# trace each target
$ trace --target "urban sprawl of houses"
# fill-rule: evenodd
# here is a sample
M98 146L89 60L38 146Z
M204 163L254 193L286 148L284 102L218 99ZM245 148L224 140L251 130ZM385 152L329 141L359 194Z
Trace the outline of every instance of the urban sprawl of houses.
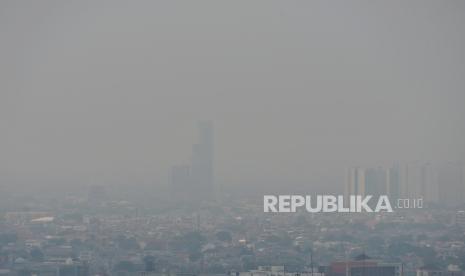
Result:
M238 275L242 276L301 275L327 276L360 275L415 275L419 276L442 275L465 275L462 271L465 267L465 213L461 209L431 205L422 209L400 210L390 213L264 213L260 200L234 199L230 197L197 205L186 202L163 208L150 206L128 200L114 199L106 193L104 187L94 185L86 196L68 195L53 200L43 199L38 195L4 197L0 207L0 275Z

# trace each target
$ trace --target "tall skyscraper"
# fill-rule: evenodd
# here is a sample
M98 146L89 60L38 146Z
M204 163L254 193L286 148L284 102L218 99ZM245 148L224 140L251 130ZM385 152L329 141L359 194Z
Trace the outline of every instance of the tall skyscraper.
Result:
M348 200L350 195L359 195L363 196L366 194L365 177L365 169L358 167L352 167L347 170L346 186L345 191L346 200Z
M380 167L376 167L378 168L369 168L365 170L365 192L367 195L371 195L375 198L377 198L381 195L385 195L387 191L386 192L387 184L386 180L387 180L386 170Z
M191 180L197 196L201 199L210 199L214 195L213 174L214 143L213 130L213 123L210 121L203 121L198 123L199 139L198 143L193 145L192 149L191 170Z
M401 196L404 198L417 199L422 198L426 202L437 202L438 198L438 188L437 181L436 170L431 163L427 162L426 163L417 161L406 164L403 168L401 174Z
M400 195L401 181L401 173L400 168L398 164L394 164L393 166L387 169L386 174L387 179L386 180L387 188L386 186L386 191L388 196L393 199L398 199Z
M423 167L423 163L416 161L418 162L413 162L406 165L403 170L403 182L401 195L405 198L424 198L425 192L424 177L423 173L424 171Z
M428 203L434 203L438 202L438 194L439 192L437 171L432 164L428 162L424 164L422 171L422 175L424 184L423 183L424 191L424 201Z
M367 168L353 167L348 169L347 174L345 194L346 200L349 200L349 195L357 195L364 196L371 195L375 200L371 202L377 202L377 198L381 195L385 195L387 192L387 171L383 168L379 167L375 168Z
M199 138L197 143L192 146L191 165L183 165L173 166L171 170L171 191L173 196L182 201L198 201L211 199L215 193L214 186L214 170L213 166L214 150L213 123L210 121L201 121L198 125Z

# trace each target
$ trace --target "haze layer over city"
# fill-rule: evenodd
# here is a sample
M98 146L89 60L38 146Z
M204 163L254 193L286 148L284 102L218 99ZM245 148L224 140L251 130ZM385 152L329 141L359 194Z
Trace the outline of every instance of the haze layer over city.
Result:
M325 1L90 1L9 1L0 2L0 275L17 276L374 276L465 276L465 1L440 1Z
M389 165L395 162L428 161L461 161L465 155L464 75L465 71L463 1L365 2L292 1L288 3L276 1L237 1L231 2L201 1L182 3L169 1L128 3L123 1L102 2L4 1L0 7L1 59L1 176L2 182L27 187L53 184L58 186L89 185L97 183L160 187L169 185L170 169L173 164L190 162L191 146L197 139L197 121L213 120L215 132L215 184L228 187L294 187L300 189L338 191L344 184L344 169L351 166Z

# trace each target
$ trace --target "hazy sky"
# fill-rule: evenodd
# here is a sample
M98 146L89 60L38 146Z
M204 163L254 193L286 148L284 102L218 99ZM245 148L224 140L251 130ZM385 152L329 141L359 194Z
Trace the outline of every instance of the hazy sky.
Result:
M216 163L217 181L227 185L270 183L314 185L339 185L343 180L344 168L351 165L389 164L394 161L429 160L464 160L465 154L465 1L218 1L0 1L0 178L1 182L42 183L61 180L63 184L92 181L166 184L170 165L189 162L191 146L196 140L196 121L210 118L215 123Z

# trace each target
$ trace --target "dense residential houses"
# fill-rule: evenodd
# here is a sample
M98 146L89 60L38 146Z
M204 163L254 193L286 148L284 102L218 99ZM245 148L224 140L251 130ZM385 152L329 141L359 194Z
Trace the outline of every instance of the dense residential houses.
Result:
M361 214L311 214L303 212L288 214L266 214L255 202L245 200L226 203L211 203L195 210L177 209L157 213L128 201L101 201L97 205L81 198L71 202L63 200L66 208L56 203L57 207L44 208L44 204L40 204L42 209L2 213L0 221L0 275L245 275L249 276L308 275L320 276L367 275L461 275L465 262L465 232L461 225L461 212L442 208L432 208L425 212L421 210L407 210L390 213ZM426 269L434 266L435 271Z

